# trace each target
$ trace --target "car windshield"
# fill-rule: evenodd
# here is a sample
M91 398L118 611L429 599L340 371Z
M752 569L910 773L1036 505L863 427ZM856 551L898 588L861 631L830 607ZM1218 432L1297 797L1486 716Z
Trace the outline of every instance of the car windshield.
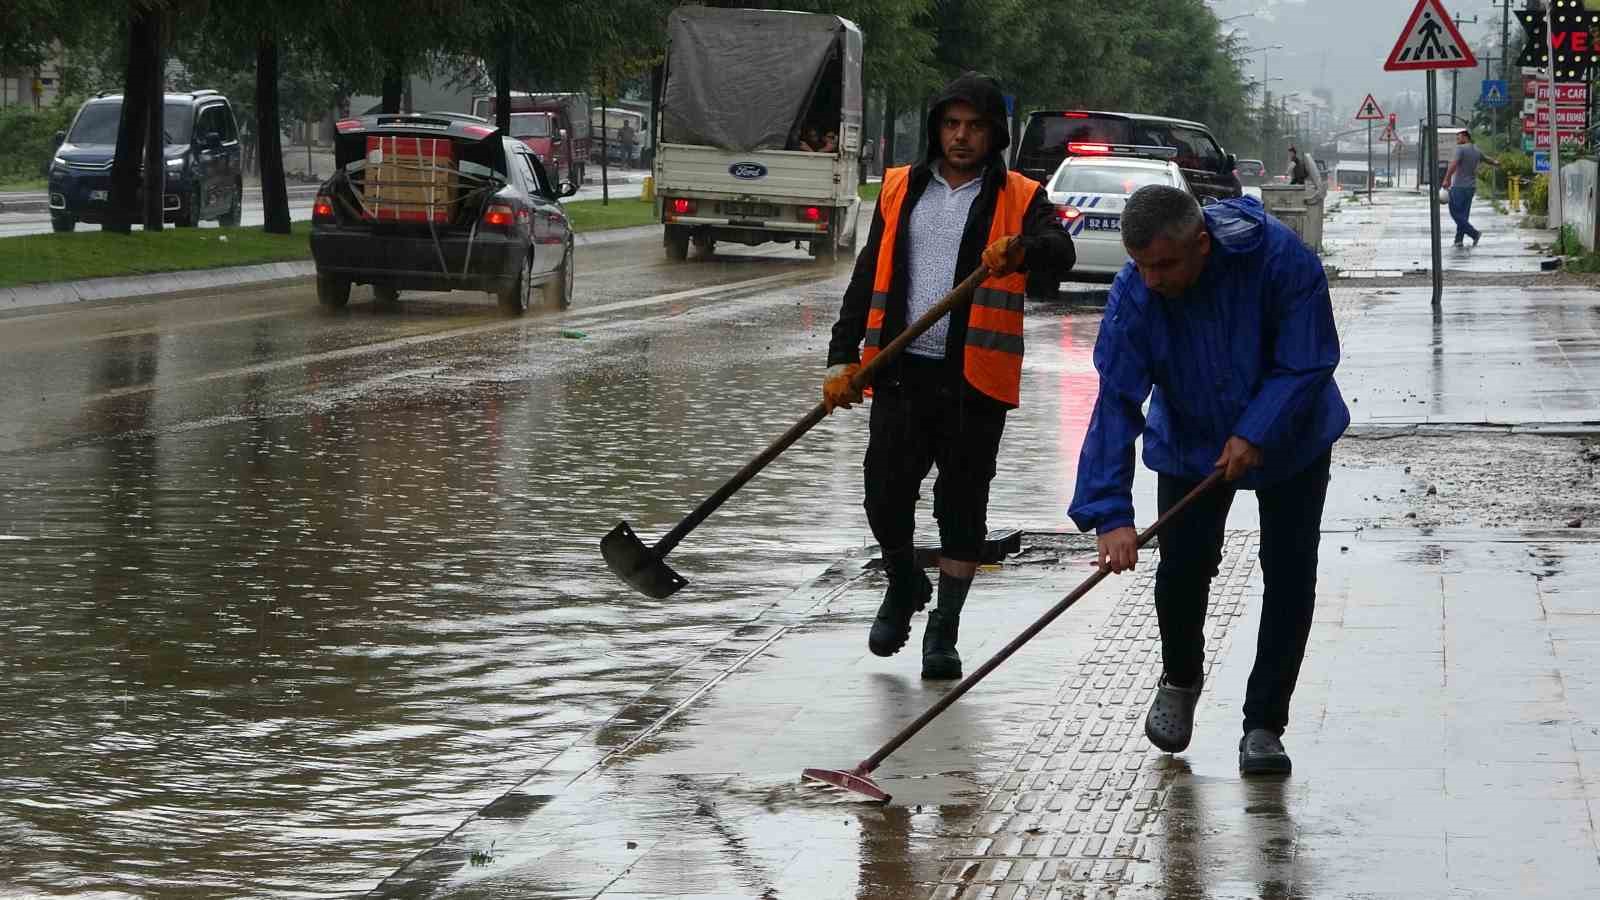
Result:
M1042 168L1053 167L1066 156L1066 145L1070 142L1129 143L1132 133L1129 122L1124 119L1087 115L1070 116L1060 115L1034 115L1026 126L1018 154L1018 165Z
M1084 165L1075 164L1066 166L1058 173L1050 189L1052 192L1069 193L1130 194L1143 187L1153 185L1172 186L1173 182L1168 172L1158 169L1127 166L1097 165L1090 164Z
M121 100L89 104L82 110L67 138L67 142L80 145L93 144L103 144L112 145L116 144L121 114ZM187 144L190 140L192 121L192 107L186 102L167 102L164 111L164 143L169 144Z
M536 137L540 138L552 136L551 118L548 114L536 113L513 113L510 117L510 135L515 138Z

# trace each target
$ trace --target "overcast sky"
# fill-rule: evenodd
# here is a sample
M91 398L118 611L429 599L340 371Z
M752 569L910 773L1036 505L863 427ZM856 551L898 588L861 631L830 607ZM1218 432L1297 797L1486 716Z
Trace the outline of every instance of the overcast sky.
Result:
M1370 90L1385 105L1402 91L1424 91L1426 79L1422 73L1387 73L1381 68L1415 4L1413 0L1216 0L1210 4L1219 18L1249 13L1250 17L1227 23L1222 28L1241 28L1249 46L1284 44L1284 50L1272 51L1267 62L1269 76L1286 79L1271 84L1273 93L1303 91L1325 86L1334 92L1335 114L1346 113L1352 119L1363 96ZM1465 19L1478 18L1478 24L1463 23L1460 30L1478 56L1498 55L1501 14L1490 0L1443 0L1446 10ZM1476 76L1463 69L1459 84L1462 106L1475 102L1480 87ZM1256 79L1262 76L1262 54L1251 55L1248 73ZM1448 108L1449 74L1440 77L1440 106ZM1514 34L1521 29L1513 14L1509 25Z

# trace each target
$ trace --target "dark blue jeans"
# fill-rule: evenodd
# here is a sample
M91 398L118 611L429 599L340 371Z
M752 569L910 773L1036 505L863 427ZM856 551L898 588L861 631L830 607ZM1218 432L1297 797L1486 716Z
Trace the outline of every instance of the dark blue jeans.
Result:
M1255 663L1248 682L1243 712L1245 732L1262 727L1281 735L1287 724L1290 699L1295 688L1313 617L1321 520L1331 463L1331 449L1297 474L1280 483L1256 491L1260 518L1260 561L1264 583L1263 606ZM1166 675L1177 684L1192 684L1204 674L1204 628L1210 583L1220 566L1227 516L1236 490L1218 487L1196 501L1167 527L1159 539L1160 557L1155 580L1155 595ZM1158 507L1164 514L1197 484L1161 473L1158 479Z
M1449 213L1457 228L1454 243L1460 245L1465 237L1471 237L1476 243L1481 233L1469 223L1470 208L1475 194L1475 186L1451 187L1449 193Z

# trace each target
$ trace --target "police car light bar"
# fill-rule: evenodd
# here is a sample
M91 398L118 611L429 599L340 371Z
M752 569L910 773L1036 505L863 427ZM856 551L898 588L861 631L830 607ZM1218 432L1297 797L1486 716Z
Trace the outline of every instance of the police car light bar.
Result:
M1129 145L1098 143L1073 143L1066 144L1069 153L1081 155L1108 155L1171 160L1178 156L1177 148L1146 145Z

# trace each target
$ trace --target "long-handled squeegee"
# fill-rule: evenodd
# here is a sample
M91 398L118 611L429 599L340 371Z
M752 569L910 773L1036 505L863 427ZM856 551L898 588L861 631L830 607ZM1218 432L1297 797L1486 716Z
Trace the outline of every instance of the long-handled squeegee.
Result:
M827 783L885 803L891 796L871 779L870 775L885 759L1042 630L1085 595L1111 572L1106 567L1099 567L1087 579L980 667L967 676L924 713L897 734L870 756L848 771L806 767L801 778ZM1141 548L1196 499L1223 480L1223 470L1217 469L1136 538Z

